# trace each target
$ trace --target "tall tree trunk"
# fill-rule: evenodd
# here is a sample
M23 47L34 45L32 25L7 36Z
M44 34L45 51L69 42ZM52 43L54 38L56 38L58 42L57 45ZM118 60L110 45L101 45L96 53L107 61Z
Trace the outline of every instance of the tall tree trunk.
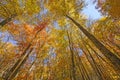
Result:
M15 64L5 76L4 78L5 80L9 80L13 79L16 75L18 71L21 67L23 64L24 66L24 64L31 52L31 50L30 52L29 49L32 50L30 49L31 45L31 44L34 40L38 34L43 28L41 28L41 29L37 31L33 38L29 43L27 47L23 52L21 56ZM44 44L42 44L41 46L42 48ZM26 54L27 51L29 51L29 53Z
M30 72L30 71L32 67L35 63L37 59L36 57L35 59L32 63L28 69L27 73L26 74L26 80L28 80L28 79Z
M6 80L12 80L16 75L21 67L26 61L33 49L32 47L26 55L25 53L25 55L22 60L21 60L17 66L16 68L15 66L15 68L11 74L10 74Z
M109 50L98 40L90 33L85 29L77 22L73 19L67 15L65 16L70 19L83 33L88 37L99 50L104 54L107 59L108 57L108 60L112 63L114 67L116 67L117 70L120 71L120 59L113 53Z
M77 39L79 44L79 43L84 46L85 48L82 49L87 58L87 59L91 65L91 66L95 72L94 73L96 73L97 76L98 76L98 78L101 80L102 79L102 80L105 80L105 79L111 80L111 78L109 77L110 75L107 75L108 73L104 73L108 71L102 70L106 68L101 67L102 66L102 62L100 61L98 62L98 60L100 60L101 57L104 60L101 56L94 50L91 45L89 45L89 43L87 43L87 41L84 40L82 36L80 36L80 38L82 41L80 42L79 39ZM88 51L89 54L91 56L87 57L88 55L86 55L87 53L86 53ZM95 79L96 80L94 76L90 76L93 77L92 79ZM96 56L97 56L98 60L96 61ZM95 62L92 64L91 61ZM83 50L83 49L86 49L86 50ZM88 58L91 57L91 59ZM88 48L87 50L86 48ZM90 50L89 52L88 50ZM91 51L93 51L93 53ZM99 65L100 63L101 65ZM105 60L106 63L106 60ZM110 78L110 79L107 78ZM94 54L94 53L96 53ZM87 45L87 46L86 46ZM81 47L80 47L81 48ZM86 51L86 52L85 52ZM100 57L99 56L100 56ZM99 57L99 58L98 57ZM94 61L93 60L94 60ZM96 66L95 65L96 65ZM99 75L100 74L100 75Z
M5 75L5 77L2 77L6 80L7 80L7 79L9 76L14 70L20 62L22 59L24 55L25 57L25 54L30 47L31 45L30 43L24 51L23 51L21 56L13 66Z
M67 31L67 34L69 42L69 46L71 54L71 62L72 66L71 64L72 70L72 76L73 80L76 80L76 77L75 72L76 74L75 67L74 56L73 47L71 42L69 33Z
M112 80L111 77L112 77L110 73L107 71L109 71L109 67L106 67L100 59L101 57L98 56L98 54L92 47L88 42L88 44L84 41L91 49L95 54L99 61L99 64L102 64L100 65L101 69L103 68L104 69L103 72L104 77L106 74L106 78L110 78L107 80ZM116 71L116 70L112 65L113 68L116 72L116 76L119 76L120 77L120 75L118 71ZM110 66L111 66L108 62L107 64ZM120 78L119 78L119 79L120 79Z
M100 72L100 68L97 65L96 61L95 60L90 51L87 47L86 45L83 46L86 48L87 51L88 51L90 57L89 61L90 63L92 62L92 65L91 65L96 72L98 77L99 77L99 80L104 80L104 78L101 72ZM92 59L90 60L90 59ZM86 54L86 53L85 53ZM88 55L87 55L88 56ZM91 61L91 62L90 61Z
M78 52L77 51L76 49L75 53L76 51L76 57L77 55L76 59L77 57L76 62L78 59L78 65L77 63L78 66L81 70L81 74L85 75L82 77L85 77L85 80L90 80L89 74L88 73L82 61L81 57L80 57Z

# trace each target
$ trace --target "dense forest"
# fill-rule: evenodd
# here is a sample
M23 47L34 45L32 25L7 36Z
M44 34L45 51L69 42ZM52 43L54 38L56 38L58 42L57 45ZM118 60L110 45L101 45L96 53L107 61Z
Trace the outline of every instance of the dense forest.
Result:
M96 10L98 10L102 17L96 20L89 19L82 11L87 5L85 0L0 0L0 80L120 80L120 0L91 0L92 4L96 4Z

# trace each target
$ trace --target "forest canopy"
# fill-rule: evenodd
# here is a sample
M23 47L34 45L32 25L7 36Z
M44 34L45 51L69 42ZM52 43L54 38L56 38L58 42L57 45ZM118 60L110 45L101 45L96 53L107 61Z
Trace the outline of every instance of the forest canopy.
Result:
M0 0L0 80L120 80L120 9L119 0L90 0L93 5L95 4L95 7L101 15L100 19L95 20L89 19L83 12L82 14L83 9L87 6L87 0Z

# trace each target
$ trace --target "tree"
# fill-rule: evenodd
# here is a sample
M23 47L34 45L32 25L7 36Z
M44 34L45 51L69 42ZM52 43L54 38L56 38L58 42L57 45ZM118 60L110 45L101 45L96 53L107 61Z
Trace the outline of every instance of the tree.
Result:
M77 22L72 18L69 16L68 15L68 14L74 16L76 19L75 15L78 14L77 16L79 16L78 12L75 11L78 6L79 5L80 5L80 9L78 7L78 10L80 10L82 5L83 4L81 0L79 3L75 3L77 2L74 0L70 1L72 2L67 1L69 2L62 0L59 1L61 2L57 3L57 2L58 1L48 2L48 9L49 9L51 13L55 14L54 17L57 16L57 17L60 16L66 17L72 21L76 26L78 26L79 29L89 38L100 51L110 60L108 61L111 61L114 67L115 66L119 72L120 68L120 59L113 53L109 50L98 40L91 34L85 29L84 28L82 25ZM71 11L74 13L70 14L70 12ZM57 10L53 8L59 8ZM64 4L64 6L60 5L63 4ZM50 4L54 3L53 4L53 5ZM71 6L66 6L69 5Z
M25 16L29 17L35 15L33 14L39 13L40 9L39 6L39 2L37 0L31 1L33 0L27 0L19 2L18 0L1 0L0 5L0 18L4 20L0 22L0 25L3 26L9 22L13 19L14 19L14 21L16 16L16 20L24 19Z
M105 15L109 16L113 19L117 19L117 21L120 17L120 16L119 13L120 15L119 9L120 11L120 7L119 3L120 1L116 0L109 0L111 1L107 0L97 0L97 7L100 11L101 12Z
M86 27L87 19L81 11L85 5L84 0L58 0L60 1L54 0L35 0L35 2L31 0L22 1L16 0L1 0L2 7L0 4L1 11L0 14L3 16L0 16L3 21L2 25L5 26L1 29L0 34L0 79L10 80L14 79L15 80L32 80L36 79L49 80L102 80L120 80L120 65L119 44L120 44L119 39L119 21L112 20L112 17L104 17L98 20L92 22L92 24ZM36 7L39 7L40 9L35 10ZM8 15L7 12L12 12ZM37 3L37 1L41 4ZM33 4L33 6L30 5ZM15 7L12 6L15 5Z
M18 34L23 32L20 31L20 33L19 31L17 35L15 32L14 37L15 35L19 36L20 35L21 37L16 40L18 40L22 39L20 38L22 37L26 40L21 41L22 42L19 41L17 41L21 43L18 45L20 46L24 46L24 48L22 49L24 49L21 54L20 58L18 60L14 65L8 72L8 74L7 72L4 78L4 79L9 80L13 79L16 75L18 71L21 67L23 64L24 66L24 64L29 56L33 50L33 47L31 46L35 46L32 44L35 44L34 41L39 33L40 32L47 26L45 25L47 24L43 23L42 24L36 27L35 26L35 30L28 29L32 27L29 27L31 26L25 25L24 24L25 29L23 28L22 30L26 31L24 32L26 33L22 33L24 34L22 35ZM23 35L27 34L28 34L28 35L24 37ZM32 37L30 40L29 37ZM30 34L34 34L32 36ZM14 26L14 24L11 25ZM15 27L17 27L16 25ZM37 31L36 29L37 27ZM16 30L15 31L16 33Z

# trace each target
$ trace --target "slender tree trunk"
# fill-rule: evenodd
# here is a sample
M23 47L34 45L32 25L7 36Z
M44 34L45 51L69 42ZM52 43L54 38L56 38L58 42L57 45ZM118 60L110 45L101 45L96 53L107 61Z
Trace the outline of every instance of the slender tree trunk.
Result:
M103 75L105 79L110 80L114 80L110 78L112 77L111 76L108 71L109 68L105 66L104 65L102 61L101 62L99 55L98 57L98 53L94 50L90 44L88 44L84 41L95 54L95 55L97 58L99 62L97 63L100 65L98 65L100 68L101 72Z
M69 33L67 32L69 42L69 46L71 54L71 58L72 68L72 76L73 80L76 80L76 77L75 72L76 74L75 67L74 56L73 47L71 42Z
M13 79L16 75L21 66L24 64L30 53L30 51L27 55L26 52L30 49L31 45L31 44L34 40L38 34L43 28L42 28L38 31L37 31L33 38L29 43L27 47L22 54L22 55L15 64L5 76L4 78L5 80L9 80ZM43 45L40 46L43 47L44 43ZM10 77L10 78L9 79L9 77Z
M26 61L30 53L32 52L33 48L30 49L30 50L23 58L15 68L13 71L12 73L11 71L11 73L6 80L12 80L16 75L21 67Z
M6 24L12 20L12 19L18 15L14 14L12 15L10 16L12 17L9 17L1 22L0 23L0 27L1 25L0 29L1 28Z
M109 78L113 76L110 76L109 72L108 71L109 68L107 67L103 64L101 67L105 68L103 69L106 69L102 71L104 71L103 74L107 75L108 74ZM100 58L97 53L92 47L89 43L88 45L94 52L99 60L99 64L100 62L102 64L102 61L100 61ZM114 67L109 64L109 63L106 64L110 65L112 67L113 67L114 71L115 69L116 73L116 75L120 77L119 71L116 71L116 70ZM103 67L104 66L106 67L106 68ZM111 80L113 79L108 79ZM119 77L119 79L120 79L120 78Z
M99 50L104 54L107 59L108 57L109 62L110 60L113 65L113 67L114 65L119 72L120 70L120 59L113 53L109 50L98 40L90 33L85 29L77 22L73 19L67 15L65 16L70 19L83 33L88 37Z
M38 59L36 58L32 63L28 69L28 70L26 74L26 80L29 80L27 79L30 73L30 70L36 61Z
M99 67L98 67L96 62L92 55L91 54L91 53L87 47L88 46L85 46L87 51L88 51L90 57L92 61L93 68L96 72L98 77L99 77L100 80L104 80L104 78L101 72L100 71ZM90 61L90 60L89 59L89 61Z
M76 52L76 54L79 62L78 66L79 64L81 66L81 70L83 70L82 74L83 72L84 74L83 75L85 76L86 80L90 80L89 74L88 73L82 61L81 57L80 57L78 52Z
M81 66L77 64L79 71L81 79L79 80L85 80L84 74L82 72Z
M4 78L6 80L7 80L7 79L9 76L14 70L22 59L23 57L24 55L25 57L25 54L29 48L30 48L31 44L29 44L22 54L22 55L18 60L13 66L7 73Z

